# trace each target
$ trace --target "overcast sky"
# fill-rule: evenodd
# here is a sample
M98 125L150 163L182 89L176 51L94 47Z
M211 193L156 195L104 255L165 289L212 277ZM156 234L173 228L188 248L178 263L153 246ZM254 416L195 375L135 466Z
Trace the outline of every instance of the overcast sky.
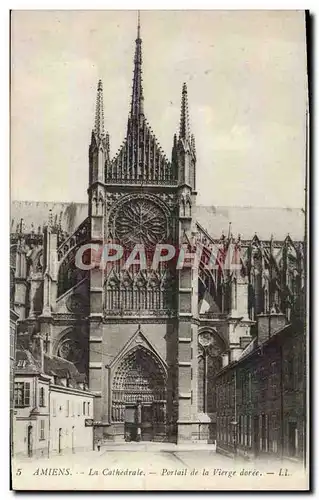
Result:
M304 12L290 11L142 11L141 16L143 47L143 80L146 116L167 156L171 155L173 134L178 130L182 82L187 81L188 89L191 127L196 139L198 203L208 205L242 205L302 207L304 202L305 125L306 93L306 56ZM102 78L104 87L105 125L110 134L112 154L116 153L125 136L131 91L137 15L135 11L15 11L12 16L12 54L11 149L12 200L87 201L88 165L88 149L94 118L97 79Z

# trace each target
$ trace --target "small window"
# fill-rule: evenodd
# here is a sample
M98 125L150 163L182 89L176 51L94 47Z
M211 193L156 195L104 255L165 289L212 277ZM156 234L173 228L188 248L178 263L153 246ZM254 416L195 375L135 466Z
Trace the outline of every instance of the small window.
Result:
M24 405L24 383L22 382L17 382L14 384L15 402L15 406L18 407L23 407Z
M45 440L45 420L40 420L40 440Z
M16 382L14 387L15 393L15 406L18 407L29 407L30 405L30 383L28 382Z
M40 407L44 407L45 405L45 391L43 387L41 387L39 391L39 405Z
M81 414L81 405L82 404L78 403L78 416L82 415Z
M89 417L90 415L90 402L88 402L87 405L87 413Z
M83 415L86 415L86 404L87 403L83 402Z

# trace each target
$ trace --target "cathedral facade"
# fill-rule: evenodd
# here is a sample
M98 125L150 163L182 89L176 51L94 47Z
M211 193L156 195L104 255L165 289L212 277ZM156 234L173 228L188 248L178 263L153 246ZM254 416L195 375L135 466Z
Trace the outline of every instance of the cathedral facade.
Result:
M53 208L39 224L40 204L34 204L35 221L27 227L22 212L11 224L11 295L14 308L19 316L18 333L41 333L47 354L61 357L73 362L80 372L87 375L90 391L94 393L94 425L97 438L103 440L151 440L181 442L213 439L216 416L212 402L210 381L225 364L236 361L256 334L257 316L264 314L284 314L287 322L292 322L303 313L304 253L303 234L298 239L287 235L279 239L272 238L233 236L230 229L220 236L215 229L207 231L197 216L201 212L196 205L196 154L195 139L190 130L188 111L188 92L185 82L182 87L179 133L173 136L171 159L165 156L145 116L142 80L142 42L139 27L135 47L132 95L125 140L115 156L110 158L110 136L104 130L103 83L98 81L95 120L89 151L88 206L81 206L82 221L76 222L76 204L71 204L59 214ZM76 256L82 245L103 246L107 243L121 246L124 255L104 268L89 265L81 269L76 264ZM190 257L182 266L176 266L176 259L163 259L156 268L152 267L154 248L168 243L179 252L182 247L190 253L201 250L196 266ZM133 260L130 266L124 265L137 244L146 247L146 267Z

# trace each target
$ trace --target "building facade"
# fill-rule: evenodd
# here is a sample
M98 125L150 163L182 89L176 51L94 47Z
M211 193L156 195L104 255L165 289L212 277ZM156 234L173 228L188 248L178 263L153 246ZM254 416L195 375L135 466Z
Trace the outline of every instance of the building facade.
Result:
M62 454L66 453L93 450L94 446L93 439L93 420L94 396L87 391L76 388L67 387L55 384L50 385L50 405L51 409L50 416L50 446L51 454Z
M246 348L238 360L228 364L227 359L225 365L216 376L213 388L213 397L216 413L217 430L216 434L217 450L223 453L251 458L266 456L295 459L301 461L305 460L306 444L306 350L305 331L302 323L287 324L284 314L273 313L268 315L261 315L258 319L258 335Z
M56 454L74 453L80 451L93 449L93 429L92 424L94 395L88 391L85 379L77 370L73 364L62 358L54 356L49 356L44 353L40 357L37 345L42 339L38 336L33 336L31 345L25 348L25 344L28 339L24 335L19 344L16 355L16 365L14 383L15 409L12 430L15 456L40 457L47 457Z
M146 118L142 82L142 42L139 25L135 46L132 95L124 143L113 158L110 153L110 138L104 127L103 82L98 82L95 120L89 148L88 204L64 204L18 203L12 222L11 247L11 266L15 306L19 314L19 332L30 332L35 326L45 339L45 349L48 356L59 356L75 364L79 372L88 376L90 390L95 394L94 423L96 437L102 440L169 440L177 442L215 439L216 433L216 412L212 411L210 384L221 367L225 356L235 362L255 334L257 316L275 306L290 320L300 309L300 298L304 285L302 229L294 238L278 229L281 222L288 233L288 217L292 228L300 227L301 211L260 212L256 219L250 211L199 207L196 203L197 156L194 137L190 131L187 85L182 86L179 132L173 136L171 159L166 158ZM122 246L123 255L104 269L97 266L79 269L75 259L83 245L103 246L107 243ZM170 244L177 249L184 248L189 252L202 251L197 265L176 266L176 261L163 261L153 270L154 250L157 244ZM146 248L146 269L134 261L134 247L139 244ZM234 238L229 223L230 219L240 236ZM226 223L225 232L221 234L220 220ZM258 227L251 227L251 220L257 220ZM47 214L42 212L45 206L51 207ZM274 220L281 221L271 230ZM236 272L230 264L236 264Z

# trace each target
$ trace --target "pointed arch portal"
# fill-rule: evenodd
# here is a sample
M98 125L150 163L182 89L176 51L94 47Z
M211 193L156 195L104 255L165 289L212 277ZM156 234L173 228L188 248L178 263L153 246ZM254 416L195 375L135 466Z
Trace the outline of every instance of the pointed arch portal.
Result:
M165 430L166 412L166 372L161 362L153 352L142 346L137 346L125 355L118 366L113 377L112 386L112 421L115 423L124 423L125 435L126 439L131 440L151 440L155 438L157 434L161 434Z

